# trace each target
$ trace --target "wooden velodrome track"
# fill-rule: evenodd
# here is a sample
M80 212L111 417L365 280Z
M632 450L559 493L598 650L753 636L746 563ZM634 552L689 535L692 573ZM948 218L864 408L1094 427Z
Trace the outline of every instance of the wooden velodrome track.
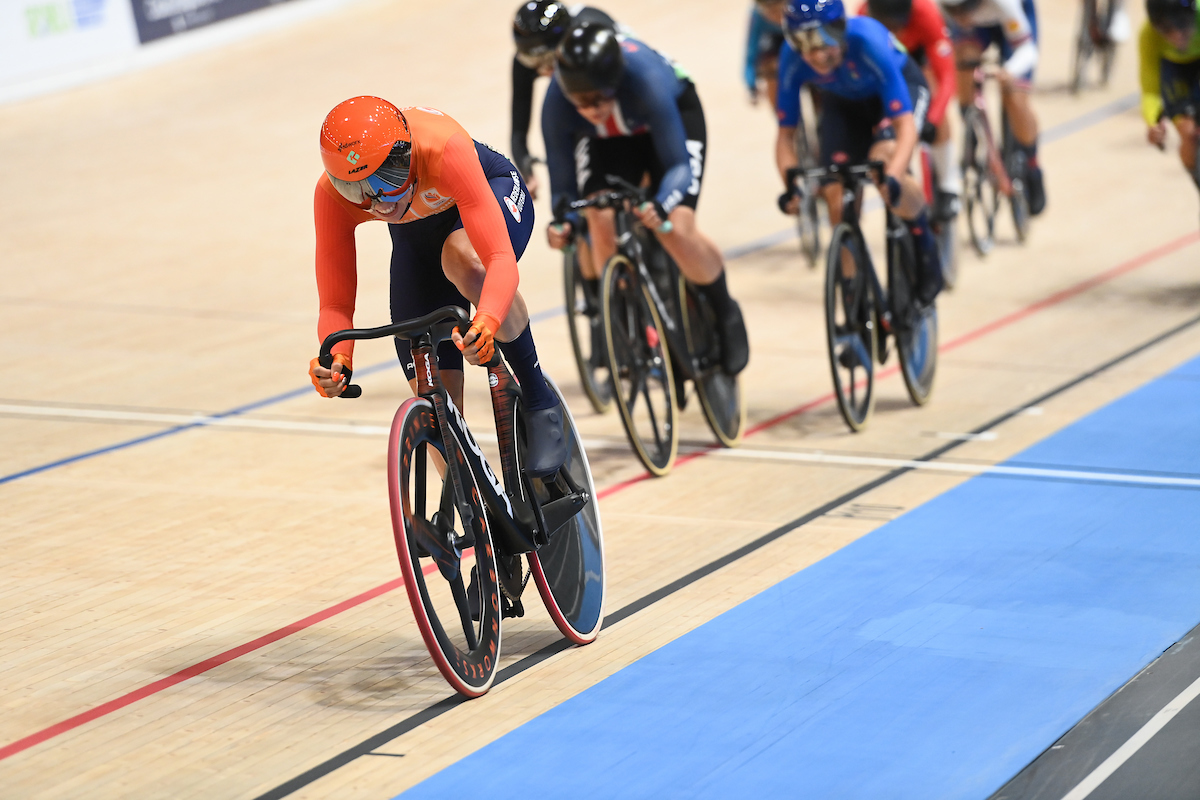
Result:
M694 72L708 116L710 149L700 222L732 257L730 283L748 318L753 354L743 382L752 429L737 457L703 450L711 440L694 402L684 415L684 441L694 452L665 480L643 480L614 415L591 416L577 384L561 314L560 258L544 245L545 197L538 203L539 229L520 267L544 366L561 382L589 440L606 530L610 624L595 645L527 659L560 638L538 603L506 628L503 681L484 699L421 714L451 694L429 660L401 589L389 521L382 428L407 390L387 342L359 346L364 398L329 403L303 387L316 344L311 211L319 122L336 101L364 92L452 113L479 139L501 146L508 140L509 3L362 1L315 21L92 86L0 108L0 327L10 367L0 414L0 797L258 797L350 750L352 754L291 787L295 797L390 797L711 618L965 479L964 474L919 469L895 476L888 463L819 464L786 456L822 453L911 460L1015 410L986 434L963 441L939 460L980 465L999 461L1200 352L1200 326L1180 331L1093 375L1088 372L1193 318L1200 310L1197 196L1175 159L1146 147L1136 105L1133 43L1122 48L1111 88L1072 97L1063 90L1076 3L1042 2L1043 57L1037 81L1050 205L1023 249L1005 241L985 262L964 251L959 288L940 301L943 351L933 403L912 409L896 376L883 380L876 414L867 433L849 435L829 398L819 274L806 270L775 206L774 125L766 109L747 106L740 80L745 3L612 0L604 7ZM359 324L386 322L387 238L382 225L359 228ZM483 429L489 419L481 374L469 379L468 416ZM1030 402L1080 376L1084 379L1029 409Z

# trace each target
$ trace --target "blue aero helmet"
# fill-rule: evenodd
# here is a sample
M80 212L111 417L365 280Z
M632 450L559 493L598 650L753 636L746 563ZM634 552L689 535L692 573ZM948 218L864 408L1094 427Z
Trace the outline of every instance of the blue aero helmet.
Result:
M784 28L785 36L795 51L802 53L808 50L823 47L845 47L846 12L842 0L790 0L785 13Z

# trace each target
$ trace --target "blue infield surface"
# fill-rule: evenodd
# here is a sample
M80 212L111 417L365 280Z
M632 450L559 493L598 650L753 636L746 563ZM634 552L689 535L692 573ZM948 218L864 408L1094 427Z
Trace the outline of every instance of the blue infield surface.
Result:
M1112 692L1200 621L1200 490L981 475L939 496L664 647L408 791L403 797L627 797L986 798ZM1198 358L1072 425L1014 458L1010 464L1141 473L1200 474L1200 365Z

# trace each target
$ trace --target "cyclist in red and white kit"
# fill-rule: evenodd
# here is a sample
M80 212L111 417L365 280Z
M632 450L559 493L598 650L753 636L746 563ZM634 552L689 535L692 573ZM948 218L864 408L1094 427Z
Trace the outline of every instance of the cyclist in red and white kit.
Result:
M932 145L932 156L939 183L934 205L934 218L948 221L957 215L959 196L961 192L961 174L946 113L950 100L956 95L956 70L950 35L940 10L933 0L867 0L858 10L859 15L868 15L883 23L907 50L911 58L922 68L932 93L921 139Z

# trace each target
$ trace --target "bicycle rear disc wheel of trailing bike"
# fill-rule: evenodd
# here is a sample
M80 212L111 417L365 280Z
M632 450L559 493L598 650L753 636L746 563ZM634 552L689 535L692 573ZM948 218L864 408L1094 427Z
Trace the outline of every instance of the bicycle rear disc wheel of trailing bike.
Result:
M912 402L919 406L927 403L931 395L936 374L938 335L936 305L924 307L916 303L916 288L918 284L918 268L913 240L908 234L897 237L889 236L888 277L888 294L891 307L893 332L895 337L903 381Z
M828 353L834 387L840 413L852 432L863 430L874 408L874 384L879 334L877 312L878 301L856 231L846 223L840 223L832 234L827 262L825 288L825 310ZM845 272L852 272L852 277L845 277Z
M986 256L994 246L995 220L998 208L998 191L988 163L988 152L987 139L979 128L986 123L976 114L972 114L965 131L964 142L963 168L964 200L963 207L972 244L979 256Z
M394 418L389 437L388 477L392 524L403 577L419 630L439 671L456 691L471 698L485 694L493 683L501 642L501 604L494 550L479 490L458 445L449 457L457 461L468 497L458 499L448 470L443 481L436 467L447 455L439 433L435 411L427 398L411 398L401 405ZM459 501L469 508L474 520L469 526L463 524ZM467 585L473 572L477 579Z
M1092 34L1094 23L1093 15L1096 10L1094 5L1085 0L1081 4L1080 20L1074 45L1071 75L1069 87L1071 93L1076 94L1082 89L1086 79L1087 66L1095 50L1095 46Z
M1031 216L1026 188L1028 177L1028 164L1025 154L1016 144L1010 132L1006 131L1007 156L1005 166L1009 173L1012 192L1009 201L1016 238L1019 243L1024 243L1028 236Z
M631 445L646 469L656 476L666 475L673 465L677 454L679 434L675 419L676 403L675 385L665 330L648 289L643 286L633 263L623 255L615 255L606 265L602 282L603 314L614 398Z
M547 377L547 383L560 400L564 413L563 425L569 456L558 474L545 480L531 479L530 483L537 502L566 494L571 483L587 492L588 500L577 514L555 531L549 532L549 542L528 555L532 575L547 611L564 637L575 644L582 645L594 641L602 624L606 582L602 528L598 501L588 460L572 415L556 384ZM563 473L570 474L569 483Z
M733 447L740 443L745 425L745 411L738 377L726 374L721 365L721 348L717 330L718 321L715 312L707 301L690 282L680 275L677 292L681 302L684 333L690 355L696 366L696 374L693 381L705 418L718 441L725 447Z
M571 247L564 253L563 274L568 327L573 351L583 390L596 413L606 413L612 406L611 384L607 362L606 346L604 342L599 281L594 281L594 290L583 277L579 263L578 247Z

